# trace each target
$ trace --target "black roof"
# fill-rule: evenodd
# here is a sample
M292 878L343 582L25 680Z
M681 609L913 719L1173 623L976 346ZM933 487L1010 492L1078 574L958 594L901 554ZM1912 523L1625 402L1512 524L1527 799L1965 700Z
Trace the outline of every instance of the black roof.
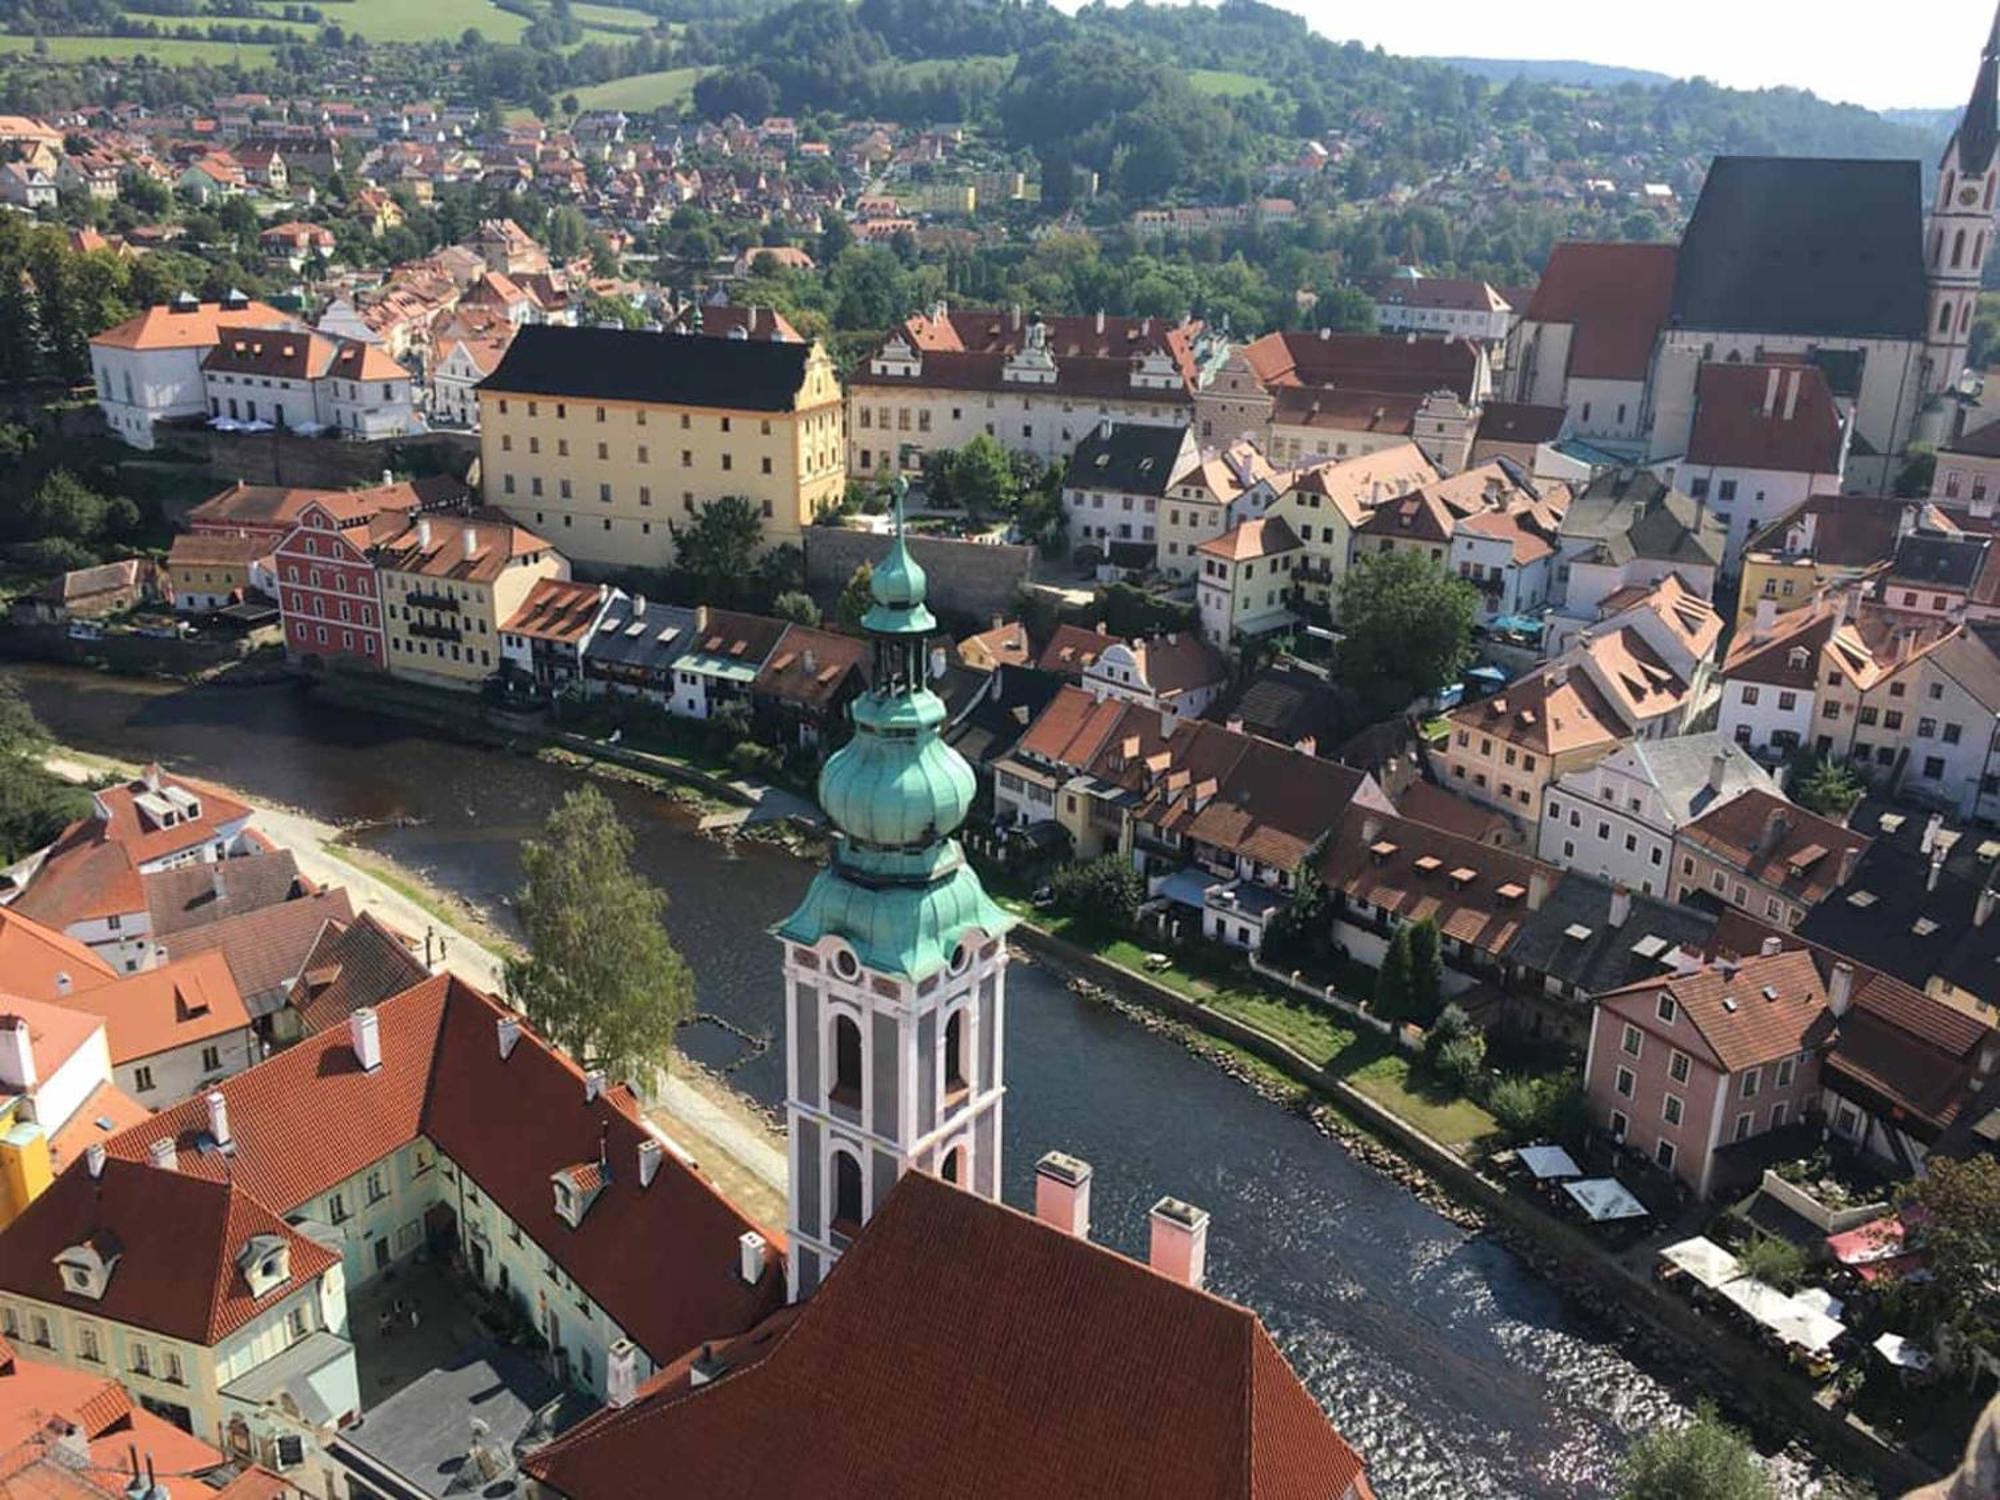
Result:
M1895 582L1912 582L1939 588L1970 590L1980 573L1990 541L1983 537L1937 535L1919 531L1905 536L1899 544L1888 577Z
M778 412L792 410L813 345L614 329L529 325L521 328L493 373L480 383L479 389L510 394L657 403Z
M1926 324L1927 290L1922 255L1921 167L1913 161L1723 156L1715 158L1682 242L1671 311L1673 327L1838 337L1923 338Z
M1629 915L1620 927L1611 926L1612 883L1571 869L1556 881L1540 907L1527 914L1506 953L1509 961L1541 974L1551 975L1589 996L1671 972L1670 954L1677 948L1695 952L1707 950L1715 927L1715 915L1688 905L1631 892Z
M1131 424L1098 425L1079 443L1070 462L1065 482L1072 487L1163 497L1172 476L1174 463L1185 437L1185 430L1177 426Z

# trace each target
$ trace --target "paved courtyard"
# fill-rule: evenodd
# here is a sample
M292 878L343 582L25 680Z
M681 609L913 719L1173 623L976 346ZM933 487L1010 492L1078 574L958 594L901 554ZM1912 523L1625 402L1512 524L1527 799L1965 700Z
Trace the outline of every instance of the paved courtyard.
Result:
M349 1296L350 1333L354 1346L363 1410L372 1407L430 1371L448 1363L457 1352L487 1336L476 1322L476 1308L436 1264L410 1259ZM413 1308L417 1323L410 1323Z

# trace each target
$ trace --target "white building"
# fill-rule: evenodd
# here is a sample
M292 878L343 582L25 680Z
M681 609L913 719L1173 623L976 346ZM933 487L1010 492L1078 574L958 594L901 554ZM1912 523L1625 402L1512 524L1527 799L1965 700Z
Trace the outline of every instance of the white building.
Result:
M1072 547L1094 546L1104 551L1107 561L1121 568L1157 566L1163 506L1171 491L1201 460L1191 429L1152 424L1113 423L1107 419L1091 430L1078 445L1068 464L1062 489Z
M1098 698L1115 698L1188 717L1200 717L1221 695L1230 681L1227 661L1201 637L1192 633L1176 633L1154 638L1112 643L1084 666L1081 685Z
M1665 896L1671 888L1673 844L1682 825L1752 788L1779 795L1781 789L1768 771L1726 735L1712 732L1655 740L1636 739L1594 764L1559 775L1546 792L1536 851L1543 862L1600 876L1648 896Z
M153 423L166 419L204 416L210 412L201 361L218 345L221 326L304 332L303 325L273 308L232 293L217 302L204 304L185 294L168 304L153 307L91 339L93 373L100 407L113 434L131 446L148 449L154 447Z
M1478 340L1494 346L1504 345L1513 325L1514 311L1505 298L1485 281L1430 277L1407 267L1372 287L1376 326L1381 332L1411 332Z
M307 432L331 430L357 438L397 437L416 429L412 376L377 344L335 340L310 332L223 326L217 343L201 359L203 386L210 418Z

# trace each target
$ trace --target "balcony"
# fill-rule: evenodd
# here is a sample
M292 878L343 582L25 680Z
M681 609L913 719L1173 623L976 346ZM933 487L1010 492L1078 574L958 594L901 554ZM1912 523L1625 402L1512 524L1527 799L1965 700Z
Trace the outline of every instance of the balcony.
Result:
M457 642L463 639L464 632L456 625L440 623L433 623L420 620L408 623L407 632L410 636L442 641Z
M404 602L411 608L448 613L457 613L460 608L459 600L449 595L418 592L414 591L405 596Z

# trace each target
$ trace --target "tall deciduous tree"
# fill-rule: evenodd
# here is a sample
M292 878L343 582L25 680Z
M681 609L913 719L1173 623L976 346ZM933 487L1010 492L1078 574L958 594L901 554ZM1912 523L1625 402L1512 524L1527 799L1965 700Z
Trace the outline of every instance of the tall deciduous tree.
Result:
M1410 1001L1412 1015L1426 1023L1438 1013L1443 1001L1443 970L1439 929L1433 919L1426 918L1409 925Z
M859 564L842 590L836 604L836 621L845 630L859 632L862 620L872 605L872 566L866 562Z
M569 793L546 822L541 837L522 844L523 883L516 901L529 944L529 955L506 963L506 992L539 1032L586 1066L601 1068L613 1077L644 1078L650 1068L666 1066L676 1028L693 1012L694 976L662 926L667 896L629 866L633 838L601 791L588 786Z
M1703 1406L1689 1425L1679 1428L1654 1427L1641 1436L1628 1452L1621 1474L1619 1500L1772 1500L1773 1490L1756 1461L1747 1438L1721 1421L1711 1408Z
M1447 684L1472 659L1471 634L1477 611L1477 593L1471 586L1446 574L1440 564L1408 551L1363 558L1350 569L1340 590L1338 620L1342 636L1338 656L1342 677L1378 711L1391 713Z
M2000 1163L1985 1154L1957 1160L1935 1153L1926 1161L1926 1176L1903 1185L1897 1196L1898 1210L1906 1224L1920 1226L1921 1241L1931 1275L1927 1281L1905 1283L1902 1290L1915 1305L1925 1326L1946 1325L1959 1342L2000 1350L2000 1328L1995 1327L1996 1301L1992 1290L2000 1270Z
M739 601L754 575L756 555L763 534L758 507L742 496L724 496L702 506L690 524L669 523L675 546L675 567L693 601L717 605L732 605Z

